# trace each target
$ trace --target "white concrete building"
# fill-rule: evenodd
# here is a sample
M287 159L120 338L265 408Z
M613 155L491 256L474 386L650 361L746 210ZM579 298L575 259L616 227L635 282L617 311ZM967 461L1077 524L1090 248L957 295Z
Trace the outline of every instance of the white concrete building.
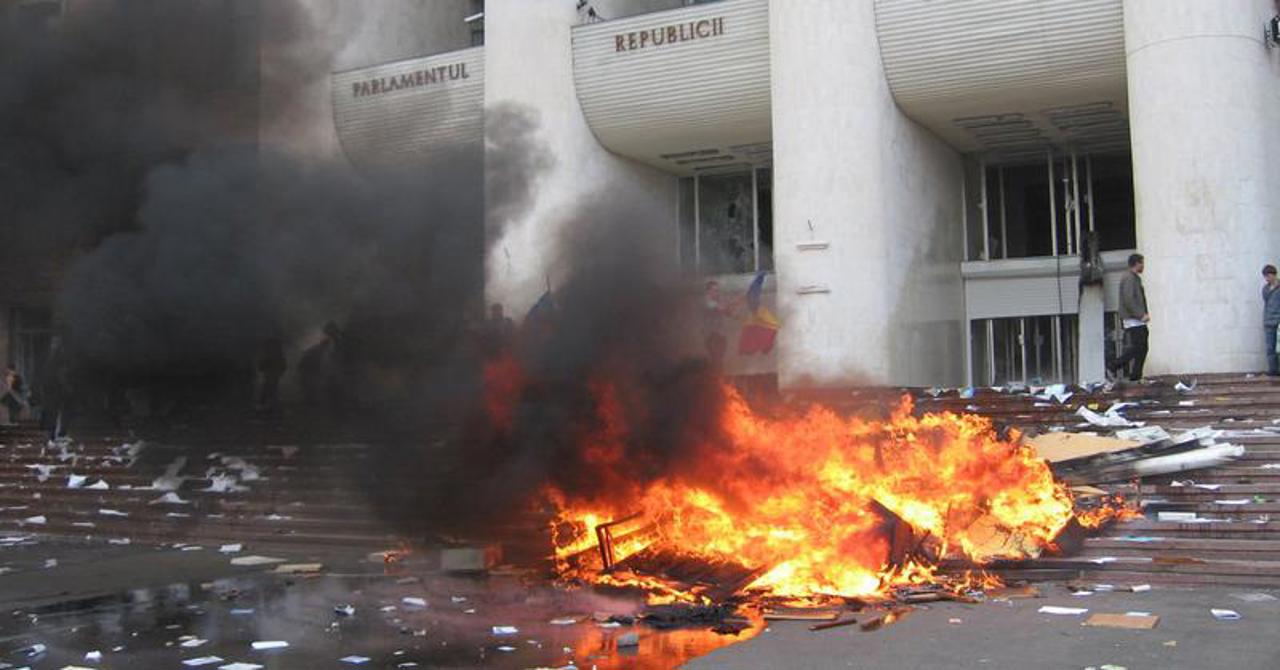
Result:
M780 385L1034 383L1101 379L1105 347L1116 347L1116 286L1130 252L1145 253L1152 322L1147 374L1259 370L1263 367L1259 269L1280 259L1280 56L1265 33L1276 8L1270 0L494 0L469 5L443 0L410 22L379 18L380 31L413 32L417 23L483 24L483 47L423 49L410 60L346 62L331 82L337 134L352 162L463 145L480 152L493 132L492 111L510 103L536 110L540 137L556 154L532 207L509 220L487 261L488 295L519 314L538 298L550 273L549 244L580 203L601 193L672 241L672 262L740 290L757 271L769 271L768 293L784 323L774 355L730 361L738 372L776 372ZM1107 272L1103 287L1080 287L1081 255L1095 237ZM424 27L421 34L451 35L450 29Z

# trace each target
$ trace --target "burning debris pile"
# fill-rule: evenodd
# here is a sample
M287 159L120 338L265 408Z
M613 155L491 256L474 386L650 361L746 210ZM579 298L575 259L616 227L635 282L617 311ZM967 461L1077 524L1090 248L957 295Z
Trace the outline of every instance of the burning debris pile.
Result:
M904 398L884 421L846 417L818 405L796 415L772 417L755 413L733 389L726 387L720 418L721 439L700 446L684 468L646 484L633 483L591 498L552 488L546 493L559 511L552 528L559 575L596 584L641 587L658 600L713 603L740 592L763 598L809 601L824 597L865 598L890 596L896 588L940 583L938 567L943 560L960 560L976 566L996 559L1033 557L1049 547L1074 518L1072 495L1037 455L1017 439L1000 440L988 419L950 413L915 415L911 401ZM629 463L621 457L628 429L603 401L597 405L598 426L584 448L596 454L602 478L625 482Z

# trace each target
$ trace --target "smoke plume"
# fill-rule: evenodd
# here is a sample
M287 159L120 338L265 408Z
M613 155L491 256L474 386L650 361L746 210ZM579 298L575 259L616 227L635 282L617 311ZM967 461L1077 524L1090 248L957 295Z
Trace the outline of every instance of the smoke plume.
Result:
M496 346L478 319L483 283L486 193L492 225L501 225L529 207L554 153L540 138L536 116L512 105L488 110L487 162L476 152L437 155L411 165L366 166L357 175L344 160L293 152L258 142L256 130L288 124L292 106L264 113L257 96L259 71L238 71L238 50L210 48L205 2L101 3L88 14L0 39L0 202L6 260L74 255L57 300L58 325L83 384L143 384L154 378L180 378L184 387L251 378L255 353L264 340L278 338L304 347L327 320L341 323L341 400L329 413L355 410L386 441L370 479L379 484L384 474L431 483L410 489L372 485L371 496L387 519L417 532L491 524L534 500L547 484L585 498L618 495L661 476L717 439L721 392L715 371L688 354L681 317L689 290L671 270L666 216L601 195L547 229L567 231L556 241L555 286L511 339ZM329 74L312 20L291 1L275 3L247 34L274 36L260 48L282 54L269 77L305 88Z

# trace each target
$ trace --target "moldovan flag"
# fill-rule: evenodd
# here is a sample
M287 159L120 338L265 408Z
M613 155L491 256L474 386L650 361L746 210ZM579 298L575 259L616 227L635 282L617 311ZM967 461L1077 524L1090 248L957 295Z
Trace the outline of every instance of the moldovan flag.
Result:
M746 296L748 312L740 333L738 351L741 355L768 354L774 346L781 323L761 302L761 295L766 274L759 271L748 290Z

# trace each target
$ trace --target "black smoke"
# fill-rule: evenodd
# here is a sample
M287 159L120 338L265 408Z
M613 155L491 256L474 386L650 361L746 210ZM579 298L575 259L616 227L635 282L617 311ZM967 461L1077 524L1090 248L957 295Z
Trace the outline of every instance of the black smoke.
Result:
M162 385L162 389L245 388L258 346L271 337L304 347L330 319L342 326L343 396L329 417L345 412L366 420L382 456L368 473L370 495L386 519L414 532L490 527L529 505L547 483L580 498L611 498L672 472L717 440L722 397L717 374L688 347L684 306L697 297L672 269L670 214L605 191L585 200L562 220L535 223L560 232L549 273L556 281L542 311L524 324L502 353L486 347L481 319L485 239L500 240L503 225L520 219L539 193L541 175L556 164L530 111L508 105L486 111L487 156L471 151L438 155L410 164L350 167L344 159L300 154L258 141L257 129L287 126L296 106L268 109L256 95L263 72L239 72L242 54L209 46L210 2L102 2L81 19L52 21L0 42L0 190L8 261L71 255L57 298L57 321L80 388ZM284 55L271 80L307 86L329 75L316 25L291 2L277 2L247 34L273 36L256 47ZM508 425L496 427L487 412L486 369L499 354L511 356L521 373ZM604 449L591 450L596 435L608 435ZM391 477L420 486L384 486Z
M409 368L454 349L468 311L478 311L483 278L482 168L479 150L438 153L425 160L353 171L341 156L316 158L259 141L259 128L279 128L306 111L282 104L263 117L262 78L279 87L272 99L296 100L307 86L327 85L330 49L309 14L294 2L264 3L261 14L235 18L223 2L106 2L74 4L75 12L59 18L12 13L0 46L0 196L5 262L10 267L60 259L56 318L79 395L100 386L144 386L154 379L178 379L184 388L246 386L256 352L267 337L303 345L330 319L343 325L347 353L367 364L347 371L350 388L377 388L368 379L376 368ZM272 53L275 72L258 70L262 52Z

